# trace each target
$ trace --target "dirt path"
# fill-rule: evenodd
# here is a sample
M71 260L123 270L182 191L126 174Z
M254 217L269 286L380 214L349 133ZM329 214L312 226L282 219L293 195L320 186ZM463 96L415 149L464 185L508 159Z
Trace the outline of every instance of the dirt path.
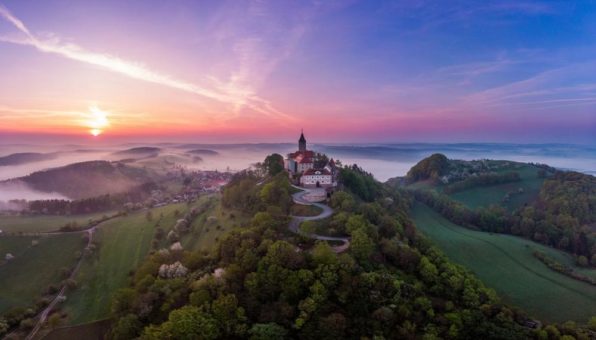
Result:
M335 241L342 242L342 245L332 247L337 254L347 250L350 244L350 237L334 237L311 233L312 234L307 234L300 231L299 227L302 222L318 220L330 217L333 213L333 210L328 206L324 204L307 201L304 196L312 192L312 189L304 188L293 186L293 187L302 191L293 194L292 196L294 203L302 205L313 205L323 210L319 215L313 216L292 216L292 219L289 224L289 229L294 233L318 240L329 241Z
M49 314L54 308L64 297L67 287L65 283L61 288L59 292L56 296L50 303L38 316L38 322L26 338L28 340L32 340L39 331L45 322ZM74 279L76 276L81 266L84 259L84 254L81 254L81 257L74 268L69 277L69 279ZM89 248L92 242L93 238L93 234L99 225L97 225L83 231L88 233L88 241L87 245L85 249Z

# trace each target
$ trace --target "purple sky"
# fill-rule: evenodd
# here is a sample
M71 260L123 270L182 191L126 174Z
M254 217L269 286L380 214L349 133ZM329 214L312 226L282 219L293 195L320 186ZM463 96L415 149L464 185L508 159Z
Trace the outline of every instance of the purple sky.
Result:
M596 136L596 2L555 1L280 1L63 1L0 0L0 143L63 136L73 140L175 139L214 142L263 141L292 141L302 127L313 140L324 142L474 141L595 143Z

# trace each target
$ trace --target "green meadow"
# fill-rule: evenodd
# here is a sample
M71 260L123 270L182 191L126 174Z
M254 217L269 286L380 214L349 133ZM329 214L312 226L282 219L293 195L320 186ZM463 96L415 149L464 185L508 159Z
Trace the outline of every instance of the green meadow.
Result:
M596 287L584 282L578 281L551 270L532 255L533 250L539 250L568 265L572 263L568 255L557 250L514 236L475 231L453 224L423 204L416 203L412 210L412 217L418 230L434 242L451 260L464 266L474 273L488 286L495 289L506 302L524 309L528 314L547 321L563 322L569 320L585 322L596 312ZM587 274L593 276L593 270Z
M157 228L156 224L159 219L159 226L167 232L174 226L177 220L181 218L193 207L204 210L191 225L191 232L181 238L181 242L185 250L209 250L215 244L218 237L247 220L240 212L231 212L223 209L219 203L219 199L214 194L203 197L190 207L185 204L176 204L152 209L153 220L147 221L145 210L105 222L98 229L94 238L99 241L99 252L91 259L86 261L81 268L77 280L79 287L71 293L65 305L65 310L70 316L69 324L79 324L99 320L109 316L110 305L113 294L119 289L127 286L129 276L142 262L148 254L151 248L151 243ZM165 247L167 242L162 242Z
M67 223L75 222L81 225L86 225L90 219L98 219L105 215L112 215L114 212L107 212L103 213L99 213L79 215L61 216L31 216L25 215L21 216L13 215L0 215L0 229L5 233L32 233L56 231Z
M500 172L514 171L519 173L521 181L488 186L480 186L453 193L449 195L451 198L464 204L470 208L487 207L493 204L502 206L508 210L512 211L535 199L538 195L544 179L538 178L537 174L539 169L536 167L528 164L514 163L513 166L502 169ZM502 202L503 197L507 194L512 192L516 194L511 195L509 201ZM523 192L519 193L519 188L523 189Z
M159 224L166 230L175 224L176 220L184 215L187 208L185 204L176 204L152 209L153 220L147 220L145 211L134 212L126 216L113 219L100 224L93 237L99 244L97 253L90 258L85 260L76 278L79 288L70 293L65 304L65 309L71 317L70 323L76 324L93 321L104 318L108 315L111 298L115 291L126 286L129 273L135 270L149 252L159 216L164 215ZM179 215L174 214L178 211Z
M81 251L85 245L81 237L80 233L40 237L18 236L0 236L0 254L2 261L0 265L0 312L4 312L12 307L27 307L33 305L42 295L50 285L59 285L64 278L61 274L61 268L72 269L76 261L75 253ZM3 260L7 252L14 255L14 259L7 261ZM38 244L33 245L34 239Z
M220 199L219 195L211 195L203 197L198 203L199 206L203 207L204 211L196 218L192 225L192 230L189 234L182 238L181 243L185 249L193 251L200 250L211 250L221 236L235 228L247 224L252 217L238 210L224 208L220 203Z

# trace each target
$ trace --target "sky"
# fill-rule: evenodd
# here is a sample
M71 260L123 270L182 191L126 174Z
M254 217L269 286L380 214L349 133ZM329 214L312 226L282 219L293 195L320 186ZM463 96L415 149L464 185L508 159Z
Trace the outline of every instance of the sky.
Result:
M134 140L191 140L199 142L261 142L294 141L302 128L310 141L329 142L495 142L596 144L596 1L305 1L142 1L0 0L0 143L46 140L99 141Z

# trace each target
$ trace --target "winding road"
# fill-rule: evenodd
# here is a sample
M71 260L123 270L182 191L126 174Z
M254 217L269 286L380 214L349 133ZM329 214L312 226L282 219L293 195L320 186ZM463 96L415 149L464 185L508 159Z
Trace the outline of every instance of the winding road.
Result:
M302 191L293 194L292 196L294 203L302 205L313 205L323 210L319 215L313 216L292 216L289 226L290 231L313 239L327 241L335 241L342 242L342 245L332 247L336 253L340 253L348 249L350 244L350 237L334 237L311 233L310 234L304 233L299 229L300 224L305 221L311 221L318 220L330 217L333 213L333 210L328 206L324 204L307 201L304 196L315 191L312 189L304 188L296 186L293 187Z

